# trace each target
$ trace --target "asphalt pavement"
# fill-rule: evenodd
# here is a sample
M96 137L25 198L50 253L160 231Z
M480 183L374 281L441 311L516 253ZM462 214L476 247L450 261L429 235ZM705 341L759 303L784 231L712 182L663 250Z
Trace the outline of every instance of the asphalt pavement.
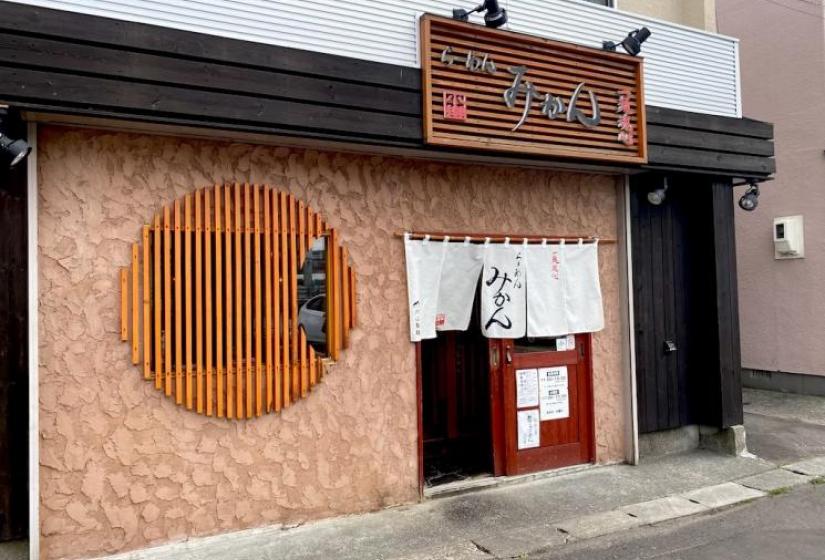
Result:
M825 484L807 484L784 493L716 513L691 517L579 542L572 542L559 549L529 556L529 560L643 560L648 559L667 560L822 560L825 556Z

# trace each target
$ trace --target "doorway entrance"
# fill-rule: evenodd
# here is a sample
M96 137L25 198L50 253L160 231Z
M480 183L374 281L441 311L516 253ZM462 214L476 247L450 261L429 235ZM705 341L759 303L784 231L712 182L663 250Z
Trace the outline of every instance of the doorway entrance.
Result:
M437 339L421 341L421 369L424 482L427 487L491 474L493 470L493 454L491 433L489 364L487 358L488 339L482 336L479 324L479 310L477 305L467 331L439 332Z
M516 475L592 462L594 458L592 383L590 336L586 334L552 338L510 340L488 339L481 335L476 308L469 329L463 332L440 332L435 339L422 341L420 345L422 468L422 487L428 487L487 476ZM535 391L535 396L526 398L524 391Z

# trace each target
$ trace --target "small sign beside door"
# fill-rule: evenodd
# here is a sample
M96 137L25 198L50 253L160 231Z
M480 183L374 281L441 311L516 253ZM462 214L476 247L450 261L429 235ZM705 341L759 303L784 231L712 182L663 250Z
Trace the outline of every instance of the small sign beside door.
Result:
M538 369L540 421L564 419L570 417L568 372L566 366L549 367Z
M517 420L518 428L518 440L517 445L519 449L535 448L540 446L540 417L538 409L527 410L519 411Z
M538 373L538 369L521 369L516 371L516 382L517 408L537 407L539 404L539 396Z

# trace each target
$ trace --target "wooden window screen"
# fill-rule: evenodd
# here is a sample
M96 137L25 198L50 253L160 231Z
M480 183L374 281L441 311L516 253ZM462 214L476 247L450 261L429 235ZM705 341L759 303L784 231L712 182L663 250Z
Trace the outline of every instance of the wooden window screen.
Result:
M121 298L121 340L130 343L132 363L142 366L143 376L179 404L204 415L231 418L248 418L279 410L306 396L338 358L340 351L348 346L350 331L356 324L355 276L346 247L339 246L337 233L317 213L290 194L279 192L270 187L237 183L198 190L164 207L142 231L141 241L131 246L131 265L120 270ZM326 236L326 317L327 357L315 352L298 322L298 273L314 240Z

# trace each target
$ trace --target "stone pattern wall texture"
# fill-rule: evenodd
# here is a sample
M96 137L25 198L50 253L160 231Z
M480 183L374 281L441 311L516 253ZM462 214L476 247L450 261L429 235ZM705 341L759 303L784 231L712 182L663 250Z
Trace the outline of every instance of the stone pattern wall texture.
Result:
M43 559L90 557L191 537L272 524L289 525L324 517L372 510L417 500L417 416L414 347L409 341L403 248L394 232L405 229L617 235L617 177L452 164L158 136L46 126L39 131L40 416L41 428L41 547ZM235 180L264 183L293 193L325 216L340 231L358 275L359 324L350 347L312 395L280 413L246 421L228 421L188 412L164 397L131 365L128 348L119 341L118 268L129 263L129 247L158 207L200 186ZM594 373L597 455L599 462L622 461L625 423L617 249L613 244L600 247L600 266L607 328L594 336Z

